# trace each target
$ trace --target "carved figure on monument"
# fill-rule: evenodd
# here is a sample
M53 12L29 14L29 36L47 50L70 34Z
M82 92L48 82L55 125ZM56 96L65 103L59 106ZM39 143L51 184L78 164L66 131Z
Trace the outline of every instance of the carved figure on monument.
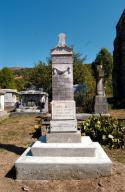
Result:
M67 71L69 75L70 74L70 70L69 66L66 70L62 71L56 68L54 68L52 69L53 75L57 75L55 74L61 75L66 73Z

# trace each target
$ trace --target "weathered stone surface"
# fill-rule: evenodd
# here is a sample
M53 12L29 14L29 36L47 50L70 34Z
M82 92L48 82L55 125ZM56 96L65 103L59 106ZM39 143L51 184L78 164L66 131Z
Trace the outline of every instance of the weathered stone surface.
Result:
M76 132L77 130L77 121L75 120L51 120L50 123L50 127L51 133L54 132Z
M104 91L104 87L103 83L104 77L104 71L102 67L102 65L97 65L97 78L96 82L97 80L96 84L97 82L96 90L96 94L97 94L95 98L94 112L97 114L99 113L100 114L104 114L108 113L108 105L106 97Z
M42 88L41 88L38 90L30 88L31 89L28 89L24 91L19 92L20 96L21 105L19 105L19 106L16 110L16 111L21 113L22 112L32 113L33 112L40 113L38 112L47 113L48 111L48 95L45 91L44 93Z
M67 56L63 55L65 56L60 55L62 56L53 56L52 59L52 63L55 64L59 65L60 64L72 64L73 63L73 59L71 55L70 56L69 55L67 59Z
M108 112L108 105L107 100L105 96L96 96L95 99L95 110L94 108L95 113L103 114L107 114Z
M0 111L4 111L4 93L0 93Z
M75 101L71 100L73 101L66 101L68 100L62 101L54 101L54 99L51 103L52 109L52 120L60 120L64 119L65 120L70 119L74 120L72 119L76 119L76 114Z
M15 106L16 101L17 103L17 98L16 98L18 93L16 89L2 89L5 95L4 96L4 103L5 107L11 107Z
M72 64L52 64L53 75L52 76L52 92L53 100L73 100L73 75Z
M31 149L30 147L26 150L16 162L15 164L17 175L17 179L20 180L31 180L52 179L81 179L90 177L94 177L107 176L111 175L112 163L104 151L99 144L100 143L88 142L88 146L92 146L96 148L94 157L66 157L60 156L54 157L52 156L48 157L38 156L32 156ZM86 141L83 138L84 142Z
M86 145L83 143L43 143L39 141L38 141L34 143L31 149L33 156L46 156L51 157L49 156L57 157L55 156L70 157L94 157L95 155L95 147L92 145Z
M73 80L72 71L70 74L68 68L62 72L62 68L53 68L53 76L59 75L62 79L57 81L60 82L53 81L53 86L58 87L59 94L58 101L54 100L52 102L52 121L49 123L51 124L50 133L45 136L41 136L38 142L37 142L27 149L16 162L15 165L17 173L17 179L24 180L57 179L82 179L88 177L92 177L107 176L111 174L112 163L103 150L99 144L99 143L93 143L89 137L81 137L81 133L77 130L76 126L75 103L72 98L67 101L68 95L66 95L64 101L64 95L61 91L61 87L64 93L69 91L73 85ZM67 58L72 55L72 49L68 48L65 44L64 34L60 40L59 44L56 48L52 50L52 57L56 55L62 55L67 53ZM54 91L53 89L53 94L56 95L57 93L56 87ZM65 83L65 79L67 82L69 79L69 83ZM69 96L73 97L72 92ZM63 97L60 95L63 94Z
M49 143L80 143L81 141L81 134L78 130L77 132L73 133L75 132L68 132L70 133L66 132L62 133L63 132L53 133L47 134L46 138L46 142Z

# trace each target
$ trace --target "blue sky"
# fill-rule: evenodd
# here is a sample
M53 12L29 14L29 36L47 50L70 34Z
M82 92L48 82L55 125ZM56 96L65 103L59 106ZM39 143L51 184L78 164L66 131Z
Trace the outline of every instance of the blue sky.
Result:
M50 56L50 49L57 45L58 40L57 37L60 32L65 32L67 37L66 41L68 45L72 45L74 47L75 51L81 53L83 57L87 55L86 63L90 63L95 59L96 55L101 48L104 47L108 48L111 53L113 49L113 41L115 37L115 27L125 7L125 0L59 0L0 0L0 68L5 67L20 66L31 67L40 60L46 62L48 57Z

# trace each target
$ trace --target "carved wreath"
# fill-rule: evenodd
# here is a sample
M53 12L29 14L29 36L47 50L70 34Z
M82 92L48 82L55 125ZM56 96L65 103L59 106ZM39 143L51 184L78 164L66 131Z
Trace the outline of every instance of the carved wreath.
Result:
M53 75L57 75L55 74L61 75L66 73L67 71L69 75L70 73L70 68L69 66L66 70L62 71L56 68L53 68L52 71Z

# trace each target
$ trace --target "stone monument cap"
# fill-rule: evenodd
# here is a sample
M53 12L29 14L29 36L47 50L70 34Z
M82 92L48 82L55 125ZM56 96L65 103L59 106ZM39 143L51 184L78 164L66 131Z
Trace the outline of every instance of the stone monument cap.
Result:
M58 35L59 39L58 46L61 47L65 46L66 45L65 41L66 35L63 33L61 33Z

